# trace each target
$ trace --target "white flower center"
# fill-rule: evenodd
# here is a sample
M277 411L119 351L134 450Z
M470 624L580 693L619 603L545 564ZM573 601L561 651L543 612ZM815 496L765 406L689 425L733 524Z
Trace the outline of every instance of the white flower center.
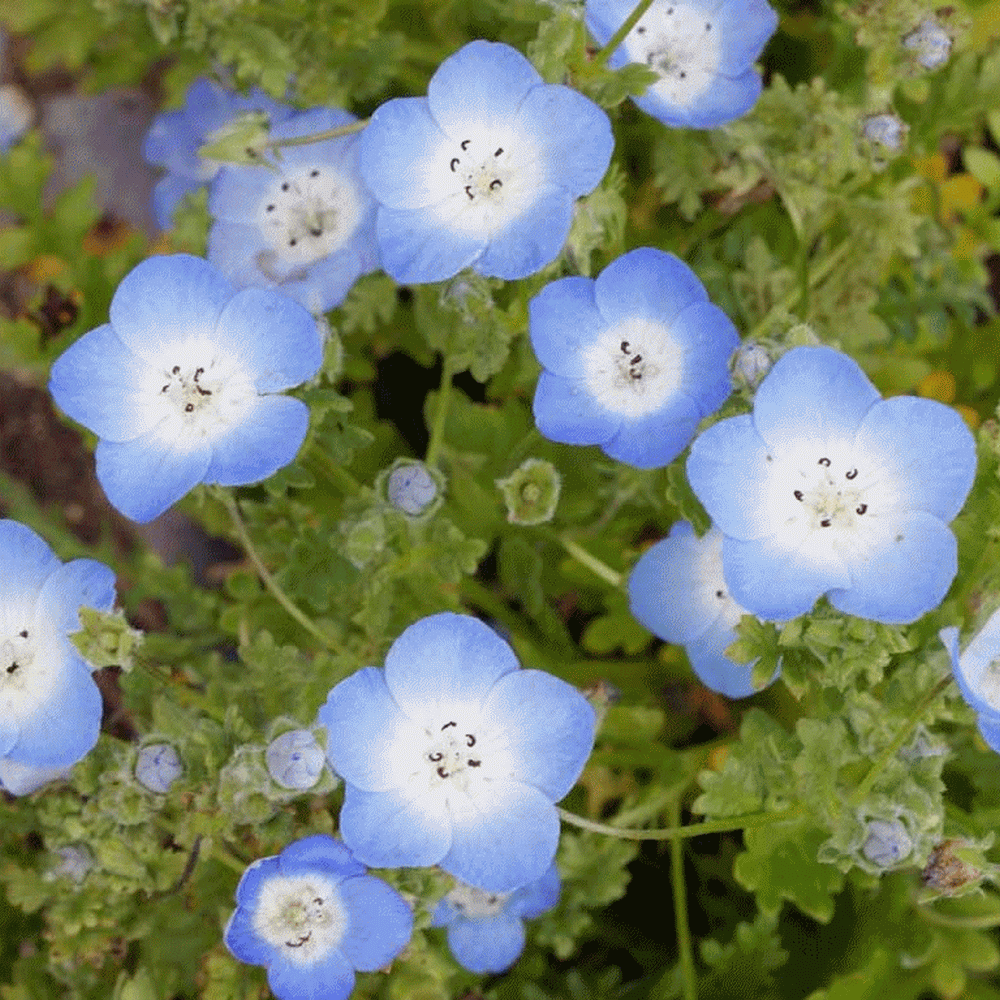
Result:
M1000 660L992 660L984 669L978 679L978 694L993 708L1000 711Z
M437 732L428 732L428 743L423 755L425 763L424 776L428 779L431 790L442 790L446 784L466 792L475 781L476 773L484 764L478 747L479 741L471 726L463 726L454 720L447 720Z
M689 104L709 87L717 75L720 58L720 44L717 31L710 14L671 0L656 0L624 39L624 46L631 62L644 63L662 76L649 90L671 104L682 106Z
M151 368L148 402L156 409L161 438L172 445L188 443L193 447L204 441L220 436L242 420L248 408L258 396L252 381L237 358L221 353L209 340L194 340L171 346Z
M436 172L428 180L440 213L452 226L472 233L485 232L492 237L534 205L547 172L541 152L534 144L511 132L493 134L471 132L456 142L449 140L439 147L429 168Z
M492 893L460 882L452 890L448 892L445 898L464 918L471 920L480 920L487 919L497 916L504 908L512 893Z
M583 359L586 383L591 393L603 408L628 418L640 418L659 409L678 389L683 371L683 352L673 341L666 326L646 319L634 318L620 323L606 331L585 351Z
M31 717L48 699L57 680L62 659L53 647L55 636L41 634L24 624L5 628L0 623L0 716L10 719ZM5 615L9 622L11 616Z
M324 960L343 938L348 926L348 915L335 884L320 874L311 874L294 876L276 876L263 883L253 918L253 929L260 938L281 951L284 960L299 966L311 965Z
M791 478L790 488L792 497L801 507L801 515L810 530L835 529L853 531L859 526L859 520L869 514L869 488L873 482L869 470L862 470L850 461L820 454L811 465L799 457L796 472Z
M360 223L363 210L355 185L336 172L319 165L282 176L259 206L258 225L273 248L258 255L257 262L263 275L276 282L296 278L312 265L345 245Z

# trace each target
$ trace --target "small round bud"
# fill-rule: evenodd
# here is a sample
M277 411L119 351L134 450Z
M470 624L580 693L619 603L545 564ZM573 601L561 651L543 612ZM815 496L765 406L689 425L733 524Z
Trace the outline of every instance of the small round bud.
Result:
M77 884L81 883L94 864L93 857L87 847L82 845L70 845L57 848L53 852L60 860L43 876L49 881L64 877L69 879Z
M952 39L942 26L932 19L928 18L903 38L902 43L905 48L913 52L916 60L922 67L929 70L935 69L948 61L952 45Z
M874 819L867 824L867 837L862 848L862 852L868 861L881 868L891 868L898 865L911 855L913 848L913 843L909 833L903 823L898 820L886 820Z
M734 356L733 367L733 373L737 380L741 382L751 389L755 389L763 379L771 367L772 361L766 350L758 344L749 342L739 348Z
M277 784L287 789L306 790L315 786L321 776L325 761L325 753L310 730L298 729L286 732L274 739L267 747L265 756L268 772Z
M900 150L909 127L899 118L893 114L886 113L869 116L862 121L862 133L865 139L873 144L894 152Z
M183 766L176 750L171 744L149 744L140 749L135 768L135 777L147 790L160 794L167 794L172 784L183 774Z
M550 462L535 458L531 458L524 461L510 476L496 481L497 487L501 490L508 513L508 521L515 524L534 525L545 523L553 518L558 501L561 487L561 476Z
M411 516L420 516L432 504L438 494L438 485L426 467L420 463L400 464L390 472L387 483L387 497L392 506Z

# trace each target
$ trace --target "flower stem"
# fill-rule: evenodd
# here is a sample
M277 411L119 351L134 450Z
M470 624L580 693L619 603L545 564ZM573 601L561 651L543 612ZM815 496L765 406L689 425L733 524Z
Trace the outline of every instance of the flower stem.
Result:
M342 137L359 132L365 128L370 119L364 119L354 123L307 135L290 137L273 141L267 144L268 149L306 145Z
M302 464L315 474L330 482L342 493L349 496L359 495L362 486L348 471L339 464L324 450L320 447L313 447L302 461Z
M595 56L592 64L596 67L603 66L636 24L650 7L655 0L641 0L619 28Z
M590 553L566 534L551 532L550 537L564 548L567 553L602 579L617 589L623 589L623 575Z
M344 652L338 642L317 627L314 622L297 607L277 583L262 561L253 544L246 526L240 514L237 502L233 496L223 489L218 489L217 494L230 515L241 544L255 568L262 583L284 610L308 632L330 650L337 653Z
M684 1000L697 1000L697 981L690 928L688 918L687 896L683 865L683 845L680 837L673 837L670 844L671 866L671 879L678 949L684 990ZM670 820L675 828L680 828L680 802L678 797L670 806Z
M429 443L425 458L426 465L434 466L438 463L443 442L452 388L452 381L455 373L454 364L447 354L443 356L441 378L434 420Z
M686 825L678 825L662 829L622 828L590 820L557 807L560 817L566 822L583 829L627 840L668 840L681 839L708 834L736 831L751 827L764 826L793 819L805 812L805 807L800 805L778 812L761 812Z

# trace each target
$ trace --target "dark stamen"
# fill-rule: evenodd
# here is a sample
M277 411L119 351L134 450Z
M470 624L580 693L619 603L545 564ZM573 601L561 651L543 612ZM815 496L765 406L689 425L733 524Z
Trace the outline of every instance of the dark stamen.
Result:
M187 413L193 412L195 406L191 403L189 403L185 405L185 412L189 412Z
M19 636L23 638L27 638L29 634L28 629L24 629L19 632Z
M626 354L630 353L630 346L628 341L622 340L620 345L621 351Z
M500 147L495 151L494 156L497 157L503 154L504 151L502 147Z
M848 471L845 475L848 480L853 480L858 474L858 470L855 468L850 471Z
M471 748L476 744L476 737L472 734L466 734L467 746Z
M469 759L467 762L469 767L477 767L481 766L481 761L477 760Z
M291 238L288 242L288 246L292 247L296 246L298 242L296 238Z
M460 158L453 158L450 162L450 168L452 172L455 172L457 166L460 162Z
M499 179L495 179L491 181L489 186L490 190L494 190L502 186L502 181Z
M830 459L826 457L822 457L818 460L818 464L823 465L821 466L829 467L831 463Z
M831 520L827 518L820 521L820 525L823 527L827 527L831 526Z
M856 514L862 515L868 510L867 504L862 503L857 509L856 507Z
M276 205L272 204L268 204L266 207L266 212L270 212L274 211Z
M715 595L716 597L720 599L724 598L725 594L723 590L716 590Z
M315 237L319 237L323 232L322 228L315 228L311 227L309 231L311 235Z
M198 382L201 375L204 374L204 367L200 367L196 369L193 378L194 382Z
M681 71L679 74L680 79L685 79L687 75L685 71Z
M448 728L455 727L458 725L455 721L450 721L441 727L442 732L443 731Z
M637 354L636 356L632 358L630 364L639 364L642 360L641 355Z
M446 778L450 776L450 773L442 766L437 768L437 772L438 776L442 778Z
M281 186L281 190L285 192L289 190L290 186L288 182L283 182Z
M463 151L466 150L471 140L466 139L468 140L461 141L460 146Z
M471 185L466 185L464 189L468 196L470 200L474 200L474 195L471 188Z
M14 674L19 668L19 664L14 660L6 669L6 674L10 675Z
M212 396L212 391L204 389L200 386L196 386L198 393L202 396Z
M319 176L320 172L318 169L313 169L310 173L310 178L315 178Z
M177 375L180 371L180 367L176 365L172 368L172 374Z
M792 493L796 500L802 501L804 497L803 491L796 490Z
M429 754L429 759L434 762L440 762L443 758L443 752L437 752Z

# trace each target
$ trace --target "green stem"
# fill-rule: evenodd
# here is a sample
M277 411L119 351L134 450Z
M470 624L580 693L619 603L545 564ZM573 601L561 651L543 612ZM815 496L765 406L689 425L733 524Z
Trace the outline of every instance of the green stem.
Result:
M687 838L708 834L736 831L752 827L764 826L793 819L805 812L805 806L796 806L779 812L770 813L766 812L747 814L682 826L678 825L662 829L622 828L589 820L557 807L560 817L565 821L582 829L628 840L670 840Z
M697 979L688 914L686 886L683 867L683 844L679 836L671 839L670 847L671 863L671 879L677 940L684 991L684 1000L697 1000ZM670 810L670 819L674 827L680 827L681 808L679 798L672 803Z
M640 0L637 6L609 40L595 56L592 63L596 67L603 66L636 24L650 7L655 0Z
M325 451L320 447L314 447L307 454L303 460L303 465L316 475L332 483L342 493L349 496L359 495L362 485L345 469L340 465Z
M354 123L307 135L290 137L270 142L266 148L270 149L306 145L342 137L356 133L364 129L370 120L364 119Z
M241 544L255 568L264 586L287 613L307 631L327 648L336 653L344 651L336 641L316 626L314 622L299 609L277 583L262 561L253 544L246 526L240 514L237 502L229 492L220 488L216 493L226 508L233 523Z
M936 699L953 680L953 674L949 672L947 676L943 677L918 703L908 717L906 723L893 740L882 752L875 761L865 778L854 791L848 800L848 805L855 809L863 803L884 768L898 753L926 712Z
M934 911L931 907L918 905L916 908L922 919L934 925L951 928L970 929L987 929L1000 926L1000 918L996 915L966 916L951 916Z
M601 560L594 556L565 534L553 533L551 537L566 550L568 554L618 590L623 588L623 575L613 569Z
M448 355L443 355L442 370L440 385L436 403L436 409L428 447L425 458L425 463L429 466L433 466L438 463L444 440L445 429L452 390L452 382L454 374L454 363Z

